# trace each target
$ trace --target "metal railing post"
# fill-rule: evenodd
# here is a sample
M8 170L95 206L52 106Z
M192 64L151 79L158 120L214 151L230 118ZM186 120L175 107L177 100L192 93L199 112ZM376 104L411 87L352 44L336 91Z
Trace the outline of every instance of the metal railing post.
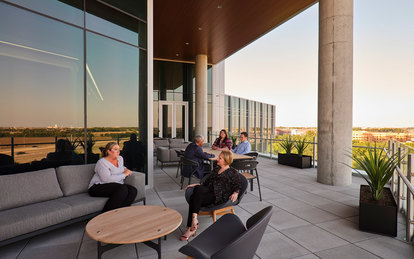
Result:
M57 152L57 142L58 138L59 137L55 136L55 152Z
M117 143L119 146L120 137L119 139L119 134L117 134Z
M391 190L394 196L395 194L395 171L394 171L392 176L391 183ZM395 145L394 141L393 141L391 149L391 155L392 157L395 153Z
M315 161L316 163L316 138L314 135L313 140L313 158L312 165L313 163L313 168L316 168Z
M402 197L403 199L402 192L402 184L401 179L398 175L397 178L397 198L398 210L401 211L402 209ZM398 159L399 163L398 166L400 169L401 171L401 147L398 147Z
M274 139L270 138L270 159L272 159L273 151L273 144L272 140Z
M409 188L407 188L407 194L406 192L407 202L406 223L406 241L410 242L414 242L413 237L414 239L413 232L413 223L414 225L413 216L413 196L410 192ZM412 154L408 154L407 163L407 178L410 183L413 183L412 178L413 167Z
M14 137L11 137L11 155L13 163L15 163L14 150Z

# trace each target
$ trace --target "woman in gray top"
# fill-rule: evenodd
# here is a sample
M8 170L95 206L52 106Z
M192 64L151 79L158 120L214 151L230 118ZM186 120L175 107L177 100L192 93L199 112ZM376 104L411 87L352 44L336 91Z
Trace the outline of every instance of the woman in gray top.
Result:
M133 173L124 166L123 158L120 155L120 149L116 142L109 142L102 152L102 158L97 163L95 167L95 173L90 182L89 187L89 194L94 197L110 197L103 209L103 212L122 207L125 207L131 205L135 199L137 194L137 189L134 187L124 183L124 179Z

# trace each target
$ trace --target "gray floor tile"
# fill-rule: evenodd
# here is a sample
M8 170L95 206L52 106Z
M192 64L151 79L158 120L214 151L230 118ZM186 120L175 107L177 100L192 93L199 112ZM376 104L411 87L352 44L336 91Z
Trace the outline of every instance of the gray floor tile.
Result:
M239 206L249 212L249 213L254 214L265 208L266 207L271 206L273 205L265 201L262 202L257 202L241 203Z
M296 257L293 258L296 259L318 259L320 258L313 254L307 254L307 255Z
M294 196L293 196L294 198L300 200L313 206L325 204L332 202L332 201L323 197L314 194L308 193L304 193L306 194L302 194Z
M336 220L319 224L316 225L320 227L331 233L332 233L352 243L358 242L359 241L366 240L371 238L378 237L378 235L358 230L358 225L352 222L345 219L339 219L341 220Z
M315 207L301 207L303 208L298 208L287 210L291 213L305 220L314 224L324 222L331 221L337 219L338 219L338 217L330 213Z
M354 258L363 259L371 259L380 258L352 244L344 246L343 246L330 249L326 250L316 253L316 255L323 259L356 259Z
M414 246L400 241L389 237L379 237L354 244L370 252L383 258L394 258L392 259L405 258L410 259L414 258Z
M269 202L273 204L278 207L288 211L291 209L309 207L307 208L313 207L305 202L290 198L286 198L284 199L269 200Z
M348 242L322 229L312 225L307 226L299 227L283 230L281 232L301 245L312 252L316 252L332 248L349 244Z
M356 198L352 199L339 202L341 203L348 206L352 207L356 209L359 209L359 198Z
M28 258L33 259L40 258L38 259L49 258L56 258L65 259L76 258L78 252L81 244L81 240L84 233L84 228L86 223L82 222L83 223L78 223L62 228L50 232L46 235L40 235L33 238L29 241L25 248L20 254L18 258L23 259Z
M320 205L315 206L343 218L351 217L354 216L359 215L359 210L355 208L345 205L339 203L335 203L331 202L331 203Z
M274 233L264 234L256 253L259 257L263 259L270 258L268 259L286 258L290 258L310 253L308 250L302 247L295 242L283 235L278 232L272 232Z
M294 215L280 209L274 208L272 216L270 220L269 224L277 230L281 230L301 226L309 225L310 223L307 222Z
M330 190L332 191L327 191L319 193L317 195L328 199L332 201L340 202L353 199L354 197L346 194Z
M359 222L359 216L355 216L346 218L345 219L350 221L356 224L360 223Z

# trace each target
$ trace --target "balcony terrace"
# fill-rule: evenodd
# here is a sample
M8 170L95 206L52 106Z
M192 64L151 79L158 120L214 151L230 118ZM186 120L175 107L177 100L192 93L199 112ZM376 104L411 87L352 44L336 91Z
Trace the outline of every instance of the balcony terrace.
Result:
M257 188L245 195L240 205L235 208L236 213L243 221L262 208L271 204L274 208L272 218L256 253L256 258L414 258L414 246L404 242L405 232L404 216L400 215L398 226L398 237L394 238L358 231L358 207L359 185L364 182L362 178L354 176L352 185L346 187L328 186L316 182L316 169L299 169L278 165L275 160L264 158L259 158L259 174L261 182L263 202L259 201ZM83 222L7 246L0 248L0 258L57 258L61 259L70 258L97 258L96 242L88 237L84 230L87 222ZM185 243L178 240L181 234L185 229L185 223L188 206L184 198L184 191L179 188L179 178L175 178L176 166L167 166L162 170L157 167L154 176L155 188L147 190L147 204L165 206L175 209L183 215L183 222L180 228L168 236L167 240L162 242L162 258L186 258L177 250ZM136 258L137 254L134 245L124 245L104 253L102 258ZM157 258L155 250L151 249L144 245L138 243L137 250L140 258ZM201 231L210 225L213 220L209 217L203 216L199 218Z

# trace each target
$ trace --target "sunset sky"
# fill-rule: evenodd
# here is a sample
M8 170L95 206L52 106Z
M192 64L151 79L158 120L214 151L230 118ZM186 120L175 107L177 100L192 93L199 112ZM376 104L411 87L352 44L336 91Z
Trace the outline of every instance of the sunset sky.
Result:
M354 82L353 125L367 127L414 127L414 1L410 0L354 0ZM226 94L257 100L276 105L276 126L317 126L318 48L318 3L275 29L238 52L226 60Z

